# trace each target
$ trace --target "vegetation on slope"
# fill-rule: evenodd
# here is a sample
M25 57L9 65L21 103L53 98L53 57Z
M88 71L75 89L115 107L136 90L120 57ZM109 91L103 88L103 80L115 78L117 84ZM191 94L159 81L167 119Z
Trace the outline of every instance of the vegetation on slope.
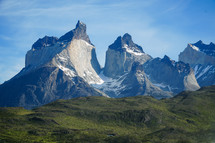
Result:
M170 142L211 142L215 140L215 86L206 87L194 92L183 92L173 98L158 100L148 96L140 96L116 99L101 97L84 97L67 100L60 100L32 110L26 110L22 108L0 108L0 142L73 142L77 143L90 142L108 142L112 143L123 142L129 142L133 143L144 142L148 143L151 142L165 143Z

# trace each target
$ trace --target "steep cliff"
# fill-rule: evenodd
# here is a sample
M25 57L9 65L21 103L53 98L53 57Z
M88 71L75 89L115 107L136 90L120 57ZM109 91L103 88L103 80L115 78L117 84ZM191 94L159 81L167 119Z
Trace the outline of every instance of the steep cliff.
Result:
M106 53L106 58L104 70L104 75L115 78L116 77L122 75L126 72L129 72L131 69L133 63L137 61L141 63L142 64L151 59L151 55L150 57L149 55L144 53L142 47L136 44L132 41L132 37L128 34L126 33L123 37L119 36L115 41L114 43L110 45Z

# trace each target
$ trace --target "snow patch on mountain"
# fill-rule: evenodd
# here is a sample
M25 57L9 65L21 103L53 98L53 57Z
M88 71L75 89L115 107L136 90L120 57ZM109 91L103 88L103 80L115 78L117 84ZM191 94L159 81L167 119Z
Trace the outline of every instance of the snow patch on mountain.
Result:
M195 46L191 46L194 50L199 51L199 48Z
M125 51L131 54L135 54L133 55L140 56L145 54L143 52L139 52L135 51L135 47L130 47L126 44L124 44L123 48L125 48L127 50Z
M198 69L199 71L198 64L194 69L196 75L197 75L196 78L197 79L204 75L204 74L210 70L210 68L214 67L211 65L206 66L199 74ZM197 74L198 73L198 76Z
M119 78L112 78L108 77L103 74L103 70L99 75L103 82L95 84L92 84L92 86L104 92L105 93L111 93L113 94L108 96L113 97L117 97L126 86L124 85L122 85L122 83L125 78L127 74L127 73L123 75L118 77Z

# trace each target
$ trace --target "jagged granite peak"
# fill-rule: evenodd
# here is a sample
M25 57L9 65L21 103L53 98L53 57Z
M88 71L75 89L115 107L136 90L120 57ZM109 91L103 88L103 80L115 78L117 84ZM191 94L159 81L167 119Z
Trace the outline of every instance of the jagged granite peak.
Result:
M70 31L64 35L59 38L59 41L64 41L68 42L73 40L74 39L80 39L84 40L90 44L92 44L89 38L89 37L86 32L86 24L82 23L84 22L78 21L77 25L76 23L76 28Z
M49 37L51 36L46 36L42 38L40 38L32 45L32 49L35 50L39 50L48 46L51 46L55 44L58 40L58 38L53 36Z
M69 99L74 97L87 96L106 96L105 94L89 85L103 82L96 72L99 73L101 69L97 59L94 46L88 42L82 37L77 36L83 36L83 33L86 33L86 25L85 25L79 21L73 33L74 35L70 41L51 40L54 38L45 37L37 42L35 42L45 47L35 49L33 48L27 52L26 57L26 66L14 77L0 86L0 106L21 106L26 108L30 108L48 103L58 99Z
M191 44L197 47L200 51L205 53L206 54L210 56L214 56L215 58L215 44L211 42L210 44L204 44L200 39L197 43Z
M122 75L126 72L129 72L131 69L133 62L138 61L142 64L151 59L152 57L147 54L144 53L142 49L143 48L139 46L132 41L132 36L126 33L123 37L119 36L114 42L114 43L110 45L106 53L106 58L104 70L104 75L115 78L116 77Z
M171 92L175 94L180 92L184 90L195 90L199 89L199 86L197 82L193 71L191 67L187 64L183 62L176 62L172 60L167 56L163 56L165 57L163 59L159 58L154 58L156 59L151 60L144 64L144 70L145 72L148 76L151 82L155 85L166 91L167 91ZM155 70L155 69L159 69L160 70Z
M209 65L207 64L214 65L215 67L215 44L211 43L208 45L204 44L201 40L194 44L188 44L184 51L179 54L179 61L182 61L186 63L189 63L192 67L199 64L204 65Z
M58 67L67 73L71 78L75 76L79 76L86 80L89 84L93 83L102 82L102 81L97 74L101 71L101 69L96 56L95 47L88 41L86 40L90 38L86 35L86 25L80 21L76 24L76 28L63 36L54 44L38 50L31 49L31 50L27 52L26 56L25 65L25 72L21 72L23 73L31 71L33 69L46 65L57 67ZM67 36L69 37L65 40L61 41L63 39L67 37ZM66 41L68 40L68 38L72 41ZM72 37L69 36L71 33Z
M120 36L114 41L115 42L108 47L111 49L117 50L122 52L129 49L135 52L144 53L144 52L141 46L138 45L133 42L132 37L132 36L127 33L123 35L123 37Z
M210 44L204 44L200 39L199 41L193 44L188 44L184 51L179 54L179 61L182 61L189 64L193 68L198 84L202 87L204 86L215 85L215 44L211 42Z
M162 60L161 58L161 61L173 66L175 63L175 61L170 59L171 58L166 55L165 54Z

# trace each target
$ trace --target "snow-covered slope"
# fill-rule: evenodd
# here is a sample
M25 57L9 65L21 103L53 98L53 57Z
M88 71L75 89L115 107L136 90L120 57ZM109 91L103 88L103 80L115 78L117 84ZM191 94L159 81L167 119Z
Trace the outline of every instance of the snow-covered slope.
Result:
M198 82L201 87L206 86L215 85L215 66L211 65L204 65L196 64L198 65L194 65L193 67L196 78Z

